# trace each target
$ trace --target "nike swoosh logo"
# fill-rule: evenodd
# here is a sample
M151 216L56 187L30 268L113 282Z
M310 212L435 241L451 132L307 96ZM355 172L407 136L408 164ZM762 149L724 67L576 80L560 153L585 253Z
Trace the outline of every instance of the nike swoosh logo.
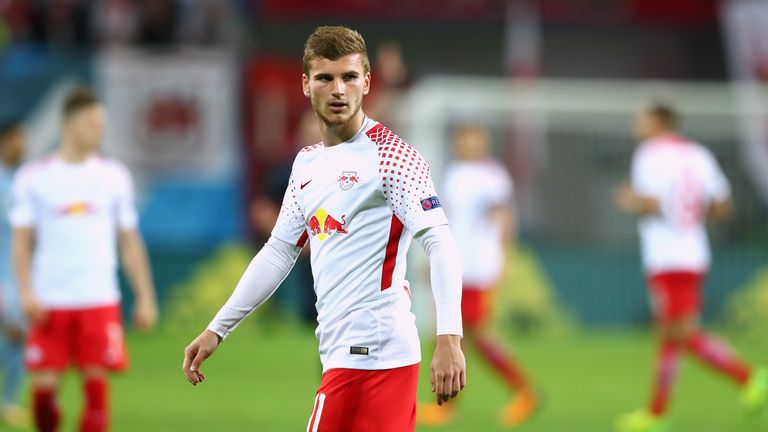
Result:
M306 182L301 184L300 187L300 189L304 189L312 180L310 180Z

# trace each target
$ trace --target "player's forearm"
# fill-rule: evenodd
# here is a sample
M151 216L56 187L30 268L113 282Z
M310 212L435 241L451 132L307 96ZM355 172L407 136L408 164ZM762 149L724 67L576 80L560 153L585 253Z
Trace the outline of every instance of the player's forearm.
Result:
M461 316L461 259L454 238L447 225L428 228L416 238L422 245L429 258L431 283L436 309L437 335L463 335Z
M627 213L640 216L651 216L661 214L661 208L659 200L654 197L641 194L628 185L623 185L619 190L617 194L617 202L620 208Z
M155 291L146 249L142 237L136 232L132 231L123 234L121 241L121 254L123 266L137 301L155 301Z
M33 295L31 275L32 245L32 233L30 229L17 229L13 231L12 248L13 268L15 278L19 289L22 296L28 297Z
M517 241L517 221L513 205L508 205L500 208L500 216L502 239L504 247L503 250L506 251L515 246Z
M632 211L636 214L646 216L660 215L660 204L656 198L646 196L638 195L635 199Z
M273 294L294 265L301 249L295 246L279 240L271 236L268 241L253 259L241 278L229 299L216 315L207 328L222 338L226 337L245 317L262 304Z

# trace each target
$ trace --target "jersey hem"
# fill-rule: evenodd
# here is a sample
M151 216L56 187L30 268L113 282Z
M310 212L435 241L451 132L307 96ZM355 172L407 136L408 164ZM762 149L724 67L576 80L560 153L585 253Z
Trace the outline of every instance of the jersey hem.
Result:
M47 303L41 300L42 307L47 310L79 310L105 307L118 306L122 304L120 299L115 300L90 302L66 303L55 303L57 302Z
M644 272L646 276L651 276L665 273L678 272L687 272L694 273L705 274L709 272L709 266L672 266L668 267L645 267Z
M334 362L328 365L323 364L323 373L324 373L332 369L344 369L367 370L383 370L399 368L421 363L421 356L419 352L419 355L402 359L386 361L381 361L371 364L361 364L358 362L353 363L351 362Z

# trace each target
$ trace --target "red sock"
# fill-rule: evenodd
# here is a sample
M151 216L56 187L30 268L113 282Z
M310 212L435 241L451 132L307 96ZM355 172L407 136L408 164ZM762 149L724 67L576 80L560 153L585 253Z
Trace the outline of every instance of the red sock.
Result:
M486 338L478 337L475 341L475 347L485 359L502 377L512 389L517 391L528 388L528 383L526 378L521 369L513 358L506 353L499 345Z
M55 432L58 428L60 417L60 413L58 405L56 401L56 393L55 389L49 389L33 388L33 408L35 424L39 432Z
M99 378L89 378L84 382L85 405L80 425L80 432L103 432L107 430L109 422L108 401L108 384L106 378L101 377Z
M680 344L676 341L669 339L663 339L659 348L653 386L653 391L649 409L651 413L658 417L665 413L667 406L669 394L676 378L679 361Z
M699 331L690 336L686 341L686 347L691 354L710 366L724 374L730 377L739 384L745 384L748 380L751 372L750 367L735 355L730 347L723 341L718 338L703 331Z

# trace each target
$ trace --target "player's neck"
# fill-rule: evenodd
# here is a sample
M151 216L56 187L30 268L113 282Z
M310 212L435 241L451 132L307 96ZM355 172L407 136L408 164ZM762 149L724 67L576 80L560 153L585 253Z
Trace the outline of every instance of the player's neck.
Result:
M320 124L320 130L325 146L333 146L347 141L353 137L358 132L362 126L365 118L363 111L359 110L350 120L342 124L336 125L329 125L321 121Z
M93 151L89 149L84 149L75 145L69 141L64 140L58 151L59 157L65 162L74 164L83 162L93 155Z

